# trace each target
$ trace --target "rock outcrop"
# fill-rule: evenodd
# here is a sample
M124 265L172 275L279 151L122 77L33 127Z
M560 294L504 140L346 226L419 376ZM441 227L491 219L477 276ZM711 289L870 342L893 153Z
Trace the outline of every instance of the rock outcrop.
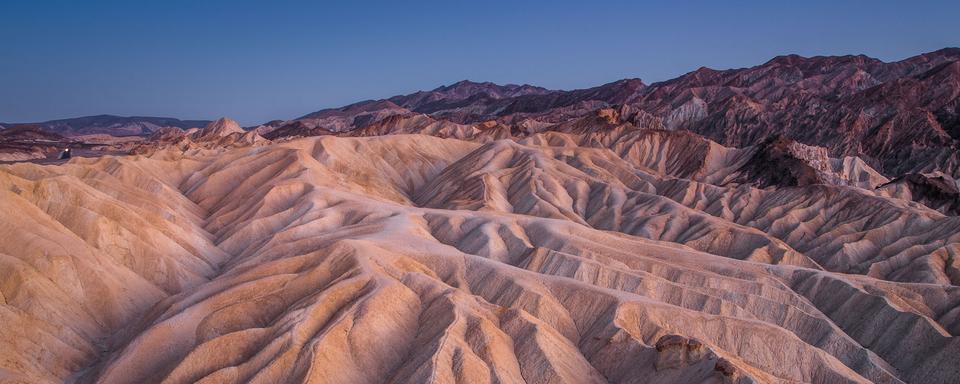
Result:
M925 174L921 173L911 173L897 178L878 187L882 194L918 203L949 215L960 216L960 181L942 173Z
M270 142L258 134L257 130L246 131L234 120L224 117L210 123L201 129L182 130L178 128L163 128L156 131L143 143L130 150L131 154L150 154L160 150L168 150L173 149L181 152L204 149L209 150L221 150L229 148L244 147L266 144Z

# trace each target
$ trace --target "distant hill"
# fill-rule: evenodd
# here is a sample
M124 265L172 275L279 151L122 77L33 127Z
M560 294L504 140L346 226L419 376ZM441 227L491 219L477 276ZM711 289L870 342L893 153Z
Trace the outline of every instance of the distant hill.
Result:
M211 122L207 120L183 120L166 117L156 117L134 116L129 117L109 115L98 115L48 121L28 124L39 126L46 131L66 136L74 136L92 134L108 134L116 136L148 135L164 127L175 127L185 129L197 127L203 127ZM18 124L14 123L0 123L0 127L9 128Z
M34 124L14 124L0 131L0 141L23 140L35 140L58 141L64 140L64 136L47 131L38 125Z

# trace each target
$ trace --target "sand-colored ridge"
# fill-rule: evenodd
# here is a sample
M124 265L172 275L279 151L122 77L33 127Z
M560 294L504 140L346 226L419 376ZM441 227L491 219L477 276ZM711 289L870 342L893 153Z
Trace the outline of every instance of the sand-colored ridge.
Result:
M308 138L215 150L156 149L147 155L74 159L61 166L0 165L0 253L0 319L15 331L0 336L0 381L134 383L314 382L697 383L952 383L960 376L960 291L956 260L960 245L959 218L872 189L878 180L867 165L851 160L821 162L821 170L858 182L797 186L757 185L744 170L757 148L733 149L683 133L620 129L605 136L594 132L545 132L518 139L466 141L422 135Z

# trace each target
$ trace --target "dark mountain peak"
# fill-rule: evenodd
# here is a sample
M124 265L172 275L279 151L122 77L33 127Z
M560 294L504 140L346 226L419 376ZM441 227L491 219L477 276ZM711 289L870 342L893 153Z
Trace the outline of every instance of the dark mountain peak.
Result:
M702 66L697 69L684 75L683 77L691 77L702 80L706 80L715 78L724 72L723 71L710 68L708 67Z
M619 80L601 86L601 87L606 86L619 86L626 87L634 89L638 89L646 86L640 78L627 78Z
M790 68L794 70L798 70L804 77L808 76L834 72L842 70L853 70L857 69L864 70L868 72L877 72L881 70L886 63L878 59L861 54L857 55L827 56L820 56L806 57L795 54L776 56L766 63L750 69L765 69L773 67Z
M886 189L899 196L903 192L897 193L899 189L906 189L910 193L906 196L902 196L948 215L956 216L960 215L960 182L942 173L909 173L896 178L876 189Z
M348 112L366 112L387 109L402 109L402 107L389 100L369 100L363 102L352 104L340 109L341 111Z
M760 66L779 65L795 65L800 62L806 59L806 58L797 54L789 54L785 55L779 55L775 57Z
M405 108L392 101L394 99L382 99L380 100L367 100L355 103L339 108L331 108L320 110L300 117L296 120L305 119L311 119L324 118L334 116L344 116L379 111L384 111L389 110L401 112L408 112Z
M449 85L445 85L435 88L432 92L444 92L461 89L485 88L490 87L496 87L497 85L491 82L476 82L466 79L464 79Z
M920 58L920 57L928 59L956 60L960 60L960 47L948 47L942 49L918 55L907 59L908 60L915 58Z
M904 70L913 69L912 73L917 73L949 62L960 61L960 48L944 48L939 50L918 55L890 64L893 67L901 67L906 69Z
M439 87L427 93L440 94L445 99L466 99L479 94L485 94L492 98L499 99L497 98L512 97L527 94L540 94L550 92L546 89L525 84L521 85L511 84L500 85L492 82L476 82L468 80L462 80L452 84Z
M554 92L543 88L525 84L521 85L512 84L500 85L490 82L476 82L468 80L463 80L452 84L439 87L431 91L420 91L406 95L399 95L387 99L398 106L415 112L429 114L443 110L462 108L468 106L483 108L490 105L498 100L507 100L518 97L530 95L545 95Z
M844 71L861 70L871 74L884 81L904 76L923 72L946 62L960 60L960 48L946 48L918 55L900 61L887 63L879 59L862 54L852 55L825 55L806 57L795 54L777 56L765 63L749 69L758 69L765 70L772 67L797 68L805 77L807 76Z
M638 92L647 87L640 78L627 78L608 83L592 88L571 91L567 92L572 95L580 95L577 97L586 100L600 100L612 104L620 104L624 103Z

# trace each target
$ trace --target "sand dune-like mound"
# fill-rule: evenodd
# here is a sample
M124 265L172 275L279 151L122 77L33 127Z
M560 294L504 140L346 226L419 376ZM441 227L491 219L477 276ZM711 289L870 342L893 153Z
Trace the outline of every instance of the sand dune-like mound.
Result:
M422 134L363 137L321 136L254 145L232 145L248 133L223 120L190 134L169 130L157 134L178 145L157 146L141 155L75 158L60 166L0 165L0 323L0 381L106 383L419 383L423 382L574 383L956 383L960 378L960 218L917 202L920 189L875 188L890 182L859 159L832 159L821 151L788 143L736 149L685 133L607 126L602 132L577 126L513 137L508 130L484 135L482 125L451 125L399 114L391 118ZM215 151L193 147L213 136L232 140ZM757 160L791 159L786 171L758 167Z

